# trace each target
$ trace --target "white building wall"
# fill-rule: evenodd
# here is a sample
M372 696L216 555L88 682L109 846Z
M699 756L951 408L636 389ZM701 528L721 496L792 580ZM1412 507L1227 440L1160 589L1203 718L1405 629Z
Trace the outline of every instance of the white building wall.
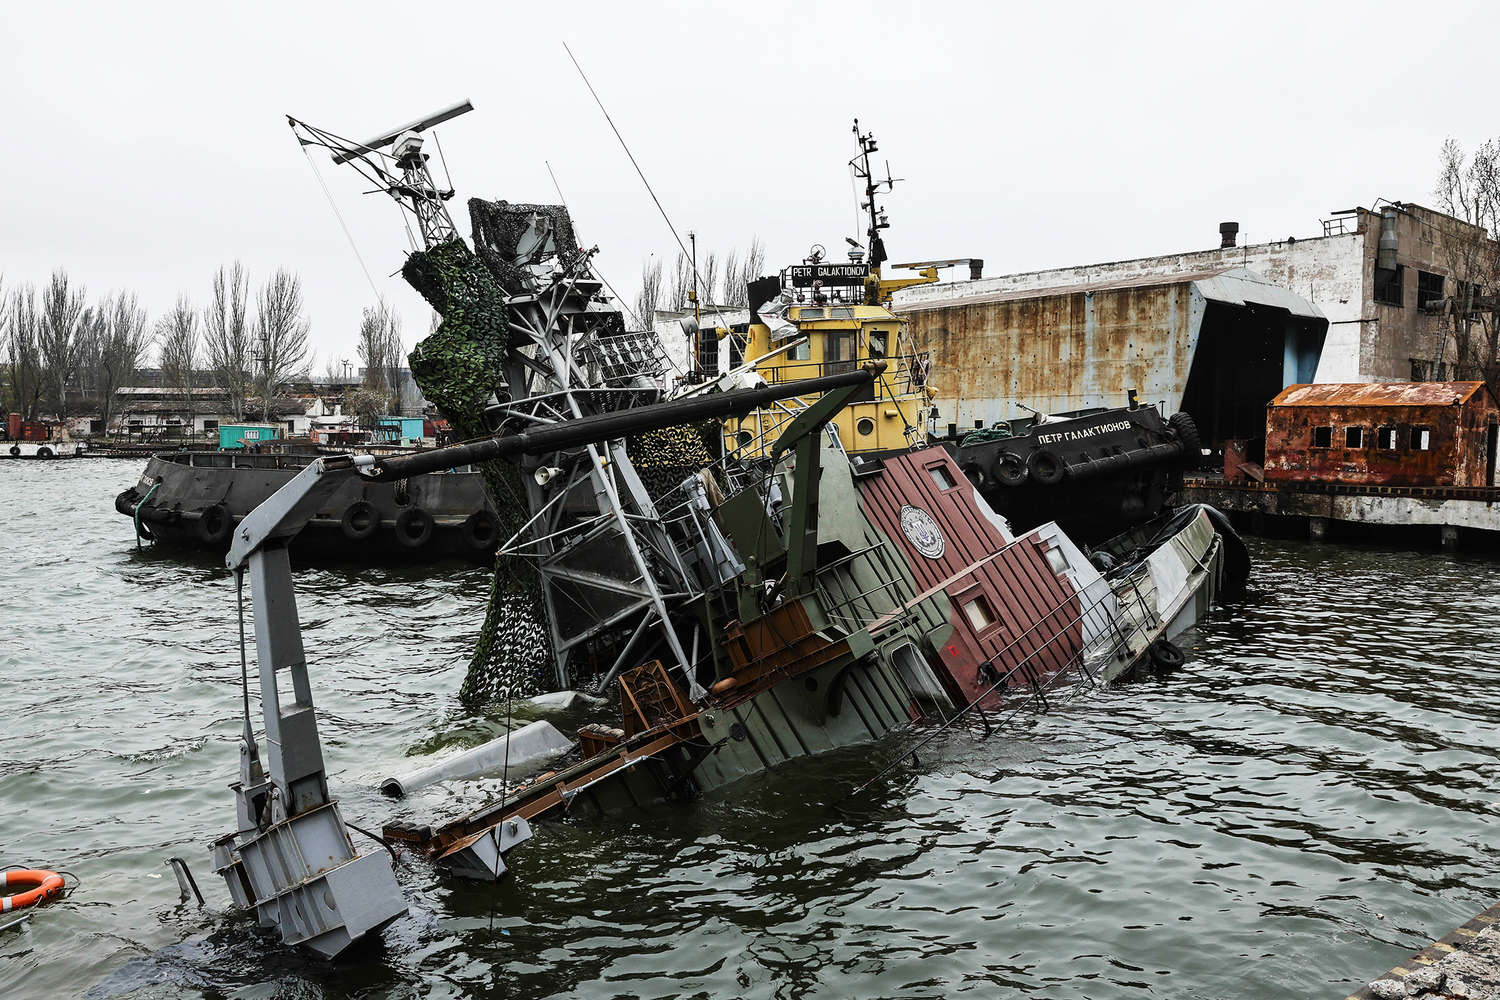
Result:
M895 295L895 310L930 302L954 303L965 298L1126 280L1138 277L1178 275L1245 267L1315 303L1329 319L1329 330L1315 380L1322 382L1350 382L1366 380L1361 374L1361 327L1374 320L1368 318L1365 272L1366 235L1360 231L1334 236L1285 241L996 276L973 281L945 282L903 290Z

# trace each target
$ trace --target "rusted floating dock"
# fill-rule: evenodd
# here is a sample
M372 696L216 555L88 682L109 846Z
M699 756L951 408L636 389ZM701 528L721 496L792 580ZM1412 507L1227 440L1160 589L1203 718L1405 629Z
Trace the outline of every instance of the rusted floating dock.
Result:
M1232 482L1217 476L1185 477L1182 494L1185 502L1210 504L1231 515L1237 526L1259 535L1266 532L1270 518L1305 525L1308 536L1318 541L1350 526L1414 529L1426 533L1446 549L1457 549L1468 541L1500 543L1500 487L1431 487L1251 482Z
M1500 903L1485 910L1471 920L1349 996L1345 1000L1391 1000L1395 998L1469 998L1473 1000L1500 999Z

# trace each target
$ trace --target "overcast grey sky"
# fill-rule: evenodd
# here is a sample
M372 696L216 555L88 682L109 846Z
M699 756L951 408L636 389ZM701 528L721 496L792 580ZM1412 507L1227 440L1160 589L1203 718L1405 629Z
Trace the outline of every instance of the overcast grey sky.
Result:
M989 274L1216 246L1218 222L1238 219L1247 242L1319 234L1318 216L1377 198L1430 201L1439 145L1450 134L1468 147L1500 132L1494 45L1500 23L1494 4L934 4L360 3L5 3L0 18L4 38L5 213L0 267L7 284L39 282L61 265L96 293L130 287L156 317L181 290L202 302L214 267L240 258L258 283L279 265L303 275L319 358L353 358L354 329L374 295L283 116L362 138L467 96L477 111L438 130L458 192L456 222L469 230L461 199L556 200L543 160L551 160L585 245L599 245L602 272L630 300L649 254L674 255L676 246L561 47L570 43L680 230L697 229L701 248L743 247L756 234L768 245L767 270L797 261L815 241L834 249L856 232L849 174L852 117L874 129L895 176L907 179L888 199L893 259L984 256ZM396 276L407 244L396 207L320 156L321 171L382 293L404 314L408 348L427 330L425 306Z

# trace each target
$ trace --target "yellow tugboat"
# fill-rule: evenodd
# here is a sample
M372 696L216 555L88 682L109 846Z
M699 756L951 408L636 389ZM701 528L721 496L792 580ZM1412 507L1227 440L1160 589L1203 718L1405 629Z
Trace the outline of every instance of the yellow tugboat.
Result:
M779 275L752 283L749 290L750 323L737 329L704 331L707 335L735 338L734 353L748 360L741 370L773 384L853 371L869 361L885 362L885 372L832 420L845 450L852 455L901 451L928 443L934 397L928 382L931 366L927 350L912 342L906 321L891 311L892 295L901 288L937 282L939 268L962 262L957 260L898 266L918 271L914 278L886 278L881 270L888 258L881 234L889 225L885 211L877 205L876 194L894 184L893 178L875 179L869 158L878 148L872 134L860 132L857 119L853 127L861 151L849 164L865 187L861 207L869 222L864 246L850 238L847 263L828 263L824 248L816 245L801 264L784 268ZM725 422L725 452L743 459L763 458L790 420L815 398L796 399Z

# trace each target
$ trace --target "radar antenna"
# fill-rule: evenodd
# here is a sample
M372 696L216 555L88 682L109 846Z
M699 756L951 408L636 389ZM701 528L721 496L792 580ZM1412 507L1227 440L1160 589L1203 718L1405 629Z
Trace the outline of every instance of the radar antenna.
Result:
M455 195L451 186L439 189L430 171L422 133L474 109L470 101L464 100L419 119L383 133L363 143L353 141L289 116L287 120L301 146L317 146L330 150L334 164L349 164L377 186L371 193L386 193L415 218L422 250L460 238L445 203Z

